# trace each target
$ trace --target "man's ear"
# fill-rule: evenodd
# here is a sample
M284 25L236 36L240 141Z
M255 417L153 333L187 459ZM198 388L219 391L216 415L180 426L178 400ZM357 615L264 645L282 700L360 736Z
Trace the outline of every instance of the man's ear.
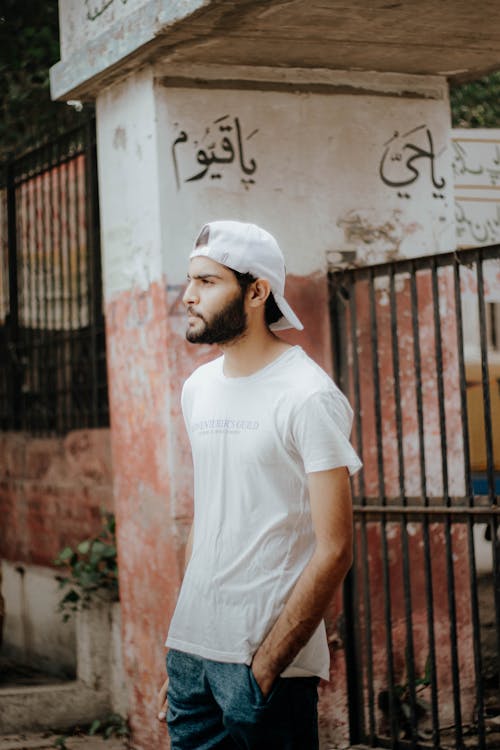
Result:
M248 287L247 296L248 304L252 307L257 307L264 305L271 292L270 282L265 279L257 279Z

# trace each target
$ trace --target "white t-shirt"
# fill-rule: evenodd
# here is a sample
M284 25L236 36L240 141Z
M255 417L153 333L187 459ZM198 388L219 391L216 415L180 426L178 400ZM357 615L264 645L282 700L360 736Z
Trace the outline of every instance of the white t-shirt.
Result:
M252 657L281 612L295 584L314 551L314 538L306 474L346 466L352 474L362 465L349 442L353 409L332 380L299 346L288 349L269 365L248 377L226 377L223 373L223 356L199 368L189 378L183 387L182 408L192 448L194 468L194 526L193 547L166 643L168 647L218 661L251 664ZM316 675L328 679L330 659L323 622L282 676Z

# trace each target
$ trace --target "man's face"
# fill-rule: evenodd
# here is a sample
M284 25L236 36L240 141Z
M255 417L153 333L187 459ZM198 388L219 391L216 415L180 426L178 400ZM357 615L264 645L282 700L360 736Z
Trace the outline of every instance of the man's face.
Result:
M185 338L192 343L223 344L241 337L245 332L247 325L247 317L245 311L244 296L233 272L224 266L204 256L198 256L190 260L188 276L188 283L183 299L188 315L188 325Z

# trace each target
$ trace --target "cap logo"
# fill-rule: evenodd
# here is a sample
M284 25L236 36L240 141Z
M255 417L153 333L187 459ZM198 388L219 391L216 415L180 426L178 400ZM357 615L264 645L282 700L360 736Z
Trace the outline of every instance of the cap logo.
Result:
M221 257L220 262L224 265L228 259L229 255L229 253L225 252Z

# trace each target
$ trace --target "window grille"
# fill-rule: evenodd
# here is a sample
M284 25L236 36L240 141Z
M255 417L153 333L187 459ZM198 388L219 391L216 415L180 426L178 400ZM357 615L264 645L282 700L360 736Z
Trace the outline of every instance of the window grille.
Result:
M105 342L99 238L97 176L94 120L89 120L84 126L71 131L44 145L0 165L0 247L2 256L0 268L0 425L5 430L24 430L39 434L63 434L72 429L106 426L109 422L105 357Z

